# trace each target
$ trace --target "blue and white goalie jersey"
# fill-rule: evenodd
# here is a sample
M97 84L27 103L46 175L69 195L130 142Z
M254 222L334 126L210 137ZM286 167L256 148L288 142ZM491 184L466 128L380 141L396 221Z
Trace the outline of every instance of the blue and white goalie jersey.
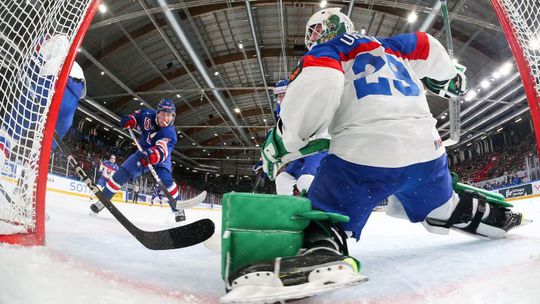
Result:
M420 79L426 77L438 80L448 80L457 75L454 66L444 47L436 39L425 33L418 32L387 38L370 37L354 33L343 34L330 41L316 46L306 54L297 68L291 75L291 81L281 107L281 117L284 127L283 141L288 151L295 151L306 145L312 135L328 130L332 139L329 152L349 162L370 166L396 168L435 159L445 153L440 137L435 127L436 121L430 112L422 84Z

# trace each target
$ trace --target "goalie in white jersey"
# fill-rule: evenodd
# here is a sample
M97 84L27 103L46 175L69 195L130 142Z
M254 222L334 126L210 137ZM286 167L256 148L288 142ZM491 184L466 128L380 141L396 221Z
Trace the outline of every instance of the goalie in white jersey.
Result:
M436 121L430 112L422 83L427 83L427 88L438 94L449 97L465 94L466 76L456 67L440 42L428 34L420 32L385 38L370 37L354 32L352 22L337 9L326 9L315 14L308 23L306 41L309 51L293 74L281 110L281 119L272 138L268 138L263 149L268 171L271 163L290 152L297 151L307 145L310 137L328 128L331 137L329 155L322 162L308 195L314 207L323 210L348 215L351 221L341 226L358 240L372 209L380 202L390 197L390 214L406 218L413 222L424 222L430 231L442 229L431 229L429 220L447 222L460 202L460 198L453 190L445 149L436 128ZM482 221L475 223L451 223L450 227L456 228L454 224L472 224L477 227L471 233L495 238L500 237L522 220L520 215L491 204L485 204ZM461 200L471 210L467 216L471 218L476 214L478 194Z
M419 32L387 38L369 37L356 32L348 17L335 8L320 10L310 18L306 27L306 44L309 50L291 76L277 125L268 135L262 147L263 168L272 180L275 175L276 165L284 155L295 152L305 153L311 137L328 129L330 136L329 155L323 159L307 196L315 209L349 216L349 220L332 220L332 215L326 215L303 230L304 237L303 254L292 257L285 255L273 261L261 261L237 270L227 278L232 290L227 298L242 294L246 287L234 290L235 284L245 286L264 294L262 286L274 288L272 292L283 297L274 297L268 292L264 300L279 300L312 295L324 286L324 291L364 280L358 274L360 263L347 255L345 235L359 239L363 228L373 209L384 199L390 198L387 214L405 218L413 222L422 222L429 231L443 234L452 229L487 238L501 238L510 229L522 224L522 214L511 212L503 198L496 194L456 183L454 191L446 154L436 127L436 121L430 112L422 83L426 83L426 88L442 96L450 97L465 94L466 80L462 67L458 70L442 45L430 35ZM281 284L258 282L257 277L277 273L275 277ZM260 213L273 207L269 198L269 204L261 204Z

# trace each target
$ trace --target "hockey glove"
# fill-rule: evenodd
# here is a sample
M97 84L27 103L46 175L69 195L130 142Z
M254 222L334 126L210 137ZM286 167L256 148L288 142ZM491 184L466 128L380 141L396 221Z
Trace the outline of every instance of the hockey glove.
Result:
M453 79L444 81L440 81L436 80L426 77L422 79L426 89L435 94L445 98L456 98L462 96L467 92L468 88L468 81L466 75L465 76L466 67L459 64L455 64L457 75Z
M277 174L278 168L278 164L281 160L282 157L288 153L283 144L282 137L282 133L281 126L282 128L281 120L278 120L277 126L273 127L268 133L262 146L261 151L263 166L262 164L263 170L268 176L270 180L274 181Z
M150 147L152 148L147 149L142 152L136 152L140 154L139 159L139 163L143 166L148 166L148 164L154 165L161 162L161 153L154 147Z
M123 116L121 119L120 124L122 128L127 129L133 129L136 127L137 121L134 115L132 114L128 114L130 115Z

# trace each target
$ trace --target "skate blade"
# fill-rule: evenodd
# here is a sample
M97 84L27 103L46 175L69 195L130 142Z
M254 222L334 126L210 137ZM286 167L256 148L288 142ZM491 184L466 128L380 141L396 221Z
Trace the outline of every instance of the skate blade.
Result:
M221 298L219 303L223 304L268 303L273 303L281 301L305 298L366 282L368 279L367 277L358 273L337 271L330 276L325 276L324 278L316 279L304 284L289 286L273 286L245 285L237 287Z

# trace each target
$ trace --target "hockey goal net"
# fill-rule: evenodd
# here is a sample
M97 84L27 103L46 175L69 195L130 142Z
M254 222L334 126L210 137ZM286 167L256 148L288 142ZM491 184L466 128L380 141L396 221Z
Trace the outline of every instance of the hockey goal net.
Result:
M490 0L509 43L515 60L517 64L529 104L530 111L533 123L540 156L540 0Z
M0 1L0 178L0 242L27 245L40 245L44 243L45 196L51 145L58 111L67 79L78 49L100 1L96 0L20 0L16 1Z

